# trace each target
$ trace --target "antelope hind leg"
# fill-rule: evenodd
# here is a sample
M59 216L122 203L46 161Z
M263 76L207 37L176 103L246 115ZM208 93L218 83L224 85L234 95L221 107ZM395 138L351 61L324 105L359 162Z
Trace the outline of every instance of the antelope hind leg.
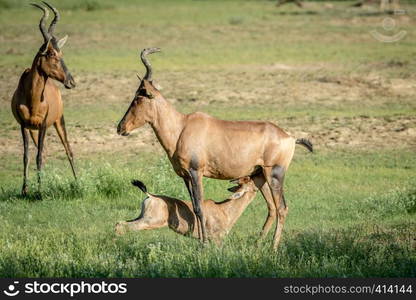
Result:
M268 209L268 214L264 224L262 228L261 235L260 233L261 238L265 238L267 235L276 219L277 214L276 213L276 209L271 190L264 177L264 175L260 180L256 180L255 183L257 187L260 191L262 195L266 202Z
M121 235L125 234L129 231L137 231L149 229L153 229L163 227L163 225L159 226L156 225L158 224L153 224L147 220L145 219L137 219L139 220L129 221L121 221L116 224L115 229L116 234Z
M285 172L285 168L277 165L272 168L264 168L264 175L269 186L271 191L277 212L278 219L276 225L273 241L273 248L276 250L279 244L283 228L288 211L283 192L283 185Z
M64 116L62 115L59 121L55 122L54 125L57 132L63 145L68 159L73 173L74 178L77 179L75 170L73 154L67 137L67 134L65 126Z

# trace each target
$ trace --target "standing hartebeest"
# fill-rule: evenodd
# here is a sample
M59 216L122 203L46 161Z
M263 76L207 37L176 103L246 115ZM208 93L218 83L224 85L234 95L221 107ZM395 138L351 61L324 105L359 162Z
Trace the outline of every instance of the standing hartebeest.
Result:
M122 221L117 223L115 229L116 233L121 235L129 231L149 230L158 228L167 227L180 234L187 235L198 238L198 229L195 225L196 219L191 203L167 196L155 195L148 192L146 187L141 181L133 180L132 184L142 190L147 196L142 203L141 212L138 218L130 221ZM212 200L204 200L201 204L203 208L205 217L205 223L208 237L219 244L232 228L245 209L255 197L257 190L257 185L264 185L261 181L263 177L256 176L252 178L245 177L235 180L236 185L228 190L234 193L226 199L220 202L216 202Z
M64 120L63 111L63 105L60 91L51 79L59 80L68 89L75 87L75 83L63 60L61 50L67 39L67 35L58 41L54 35L54 30L56 25L60 18L59 11L47 3L43 2L54 14L54 18L47 30L44 21L48 18L49 12L45 7L37 4L31 4L43 11L43 15L40 20L39 27L43 37L44 41L33 61L31 68L24 71L20 78L18 86L13 96L11 104L12 111L15 118L20 125L23 139L24 149L24 177L22 191L22 195L27 195L27 180L29 160L28 145L28 134L29 132L38 150L36 159L37 165L39 188L40 190L40 173L42 166L42 154L46 129L53 124L63 144L72 169L74 177L76 177L73 160L73 155L67 137Z
M197 217L202 241L206 240L204 216L201 207L201 202L204 198L202 182L203 177L222 179L234 179L257 173L263 174L266 183L260 188L268 206L269 214L263 227L262 236L266 235L278 215L274 237L274 249L278 246L288 208L283 195L283 183L285 174L293 157L296 143L301 144L312 151L312 145L307 139L296 139L277 126L270 122L252 121L226 121L217 119L201 112L197 112L186 115L179 112L162 96L152 83L152 69L145 55L160 51L160 48L148 48L141 51L141 59L146 68L146 74L141 81L131 105L118 125L117 132L121 135L127 135L133 130L147 123L151 125L159 141L165 150L176 173L183 178L191 198L194 211Z

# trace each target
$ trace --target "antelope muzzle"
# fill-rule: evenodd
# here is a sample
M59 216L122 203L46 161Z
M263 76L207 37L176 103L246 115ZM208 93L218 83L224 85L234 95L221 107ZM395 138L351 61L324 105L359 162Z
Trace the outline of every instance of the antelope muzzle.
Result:
M68 74L66 77L66 79L64 83L65 88L70 89L75 88L76 86L76 84L71 74Z
M63 70L65 74L65 79L63 83L65 87L65 88L70 89L75 88L76 84L74 79L66 66L66 65L63 60L64 59L61 59L61 63Z
M117 133L122 136L128 136L129 134L126 130L125 122L124 119L120 121L117 127Z

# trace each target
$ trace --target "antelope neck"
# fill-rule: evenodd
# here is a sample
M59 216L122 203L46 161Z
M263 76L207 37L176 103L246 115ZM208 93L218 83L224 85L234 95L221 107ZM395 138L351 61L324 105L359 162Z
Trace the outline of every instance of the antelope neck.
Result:
M185 115L177 111L169 102L162 98L157 98L153 100L156 101L156 108L155 115L153 119L150 123L159 141L166 152L170 158L172 157L175 152L176 148L177 142L184 127L184 123Z

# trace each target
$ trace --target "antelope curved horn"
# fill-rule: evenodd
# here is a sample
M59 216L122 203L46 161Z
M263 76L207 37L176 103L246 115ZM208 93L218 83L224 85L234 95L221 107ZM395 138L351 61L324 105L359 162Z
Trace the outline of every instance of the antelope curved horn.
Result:
M159 48L145 48L147 49L143 49L141 53L141 59L143 63L146 68L146 73L143 79L150 81L152 80L152 69L150 64L146 57L146 55L151 54L156 52L160 52L162 50Z
M39 28L43 36L45 42L48 42L50 39L51 38L49 32L46 30L45 21L48 17L49 15L49 11L44 7L40 5L35 3L31 3L31 5L40 9L43 11L43 15L41 19L40 18Z
M57 9L51 5L46 2L47 1L42 1L49 9L53 11L54 15L54 18L51 23L48 29L48 33L51 35L55 35L54 34L55 27L58 22L60 19L60 15Z

